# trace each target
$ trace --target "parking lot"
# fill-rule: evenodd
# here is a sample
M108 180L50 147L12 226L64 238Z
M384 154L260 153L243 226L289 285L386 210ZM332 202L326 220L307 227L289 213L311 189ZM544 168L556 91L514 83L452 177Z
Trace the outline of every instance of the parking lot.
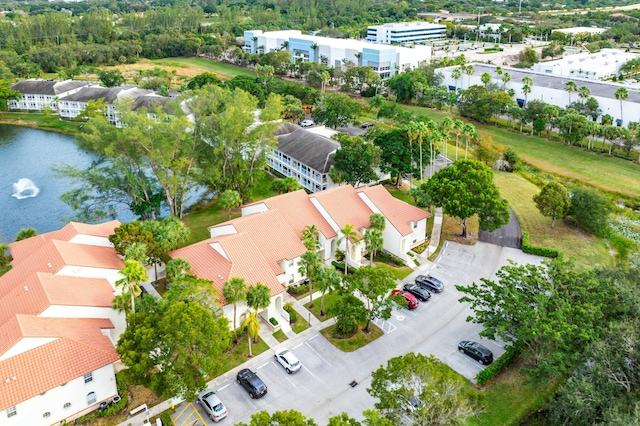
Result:
M362 411L373 407L374 401L365 390L370 384L372 371L385 364L389 358L411 352L434 355L471 381L484 366L457 351L457 343L462 340L476 340L489 348L497 358L504 350L500 342L488 341L479 337L480 325L466 322L466 318L471 312L467 304L458 303L461 293L455 289L454 284L467 285L484 277L493 279L498 269L512 259L520 263L540 263L541 258L524 254L520 250L478 242L474 247L447 242L435 263L419 267L405 282L420 273L429 273L442 280L446 286L444 292L432 296L430 301L422 303L414 310L395 309L389 321L379 322L385 333L381 338L355 352L345 353L338 350L316 331L305 332L244 364L241 368L252 368L268 386L268 394L259 399L251 399L249 395L235 380L237 369L211 382L211 388L216 390L230 412L223 423L249 422L251 414L262 410L273 411L294 409L315 420L320 425L325 425L330 417L346 412L360 420ZM303 363L303 369L289 376L273 357L273 350L288 346ZM201 407L196 404L198 411L205 417ZM214 423L206 419L209 425Z

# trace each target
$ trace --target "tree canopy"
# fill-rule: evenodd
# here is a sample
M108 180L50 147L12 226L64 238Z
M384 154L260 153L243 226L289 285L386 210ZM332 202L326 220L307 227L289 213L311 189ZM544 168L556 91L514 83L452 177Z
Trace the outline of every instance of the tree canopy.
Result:
M343 133L339 133L333 137L341 144L334 156L334 163L332 166L332 176L339 176L334 181L344 182L356 186L361 183L367 183L377 180L378 176L375 170L380 161L380 148L373 144L364 140L360 137L353 137Z
M320 100L312 114L314 120L318 123L322 123L329 127L336 128L340 126L345 126L356 120L361 109L360 105L351 99L348 95L342 94L329 94Z
M551 181L542 188L541 192L533 197L533 199L539 211L545 216L552 217L551 227L554 228L555 219L564 217L568 211L570 206L570 201L567 189L563 185L556 181Z
M462 220L462 236L466 238L466 220L473 215L478 215L481 229L492 231L507 223L509 219L508 202L500 197L499 189L493 182L493 172L489 167L475 160L462 160L454 162L451 166L441 169L427 182L426 189L433 203L438 206L442 206L444 213Z

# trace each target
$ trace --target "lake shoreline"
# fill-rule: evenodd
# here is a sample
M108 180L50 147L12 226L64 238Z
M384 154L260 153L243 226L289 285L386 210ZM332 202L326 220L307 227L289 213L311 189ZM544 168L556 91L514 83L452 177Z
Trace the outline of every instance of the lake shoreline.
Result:
M73 130L69 128L62 128L44 125L36 120L26 120L21 117L11 118L11 114L16 114L25 115L25 113L13 112L5 112L0 113L0 124L7 125L11 125L33 129L37 130L48 131L70 136L76 136L81 132L79 126L77 129ZM44 119L44 114L32 113L28 114L35 117ZM57 115L52 115L52 118L57 118L57 122L64 122L64 120L60 120Z

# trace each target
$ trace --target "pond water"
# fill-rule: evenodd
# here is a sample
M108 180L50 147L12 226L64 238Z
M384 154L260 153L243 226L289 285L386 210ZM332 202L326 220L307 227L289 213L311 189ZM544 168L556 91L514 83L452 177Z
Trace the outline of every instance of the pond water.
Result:
M15 126L0 125L0 242L7 243L12 242L20 228L34 227L39 234L59 229L67 223L73 212L71 208L59 200L60 195L73 187L71 182L65 179L56 178L51 166L63 163L84 167L90 166L95 155L79 148L72 137L56 133Z

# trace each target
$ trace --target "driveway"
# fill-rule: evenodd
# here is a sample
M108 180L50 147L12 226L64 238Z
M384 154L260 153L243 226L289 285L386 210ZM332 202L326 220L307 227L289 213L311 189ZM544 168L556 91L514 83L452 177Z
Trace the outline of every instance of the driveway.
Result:
M263 410L273 411L294 409L313 419L320 425L327 424L329 418L344 412L361 421L363 410L373 407L375 401L366 391L371 382L371 373L393 357L412 352L434 355L471 381L483 366L457 351L457 343L462 340L479 340L499 357L504 351L502 343L481 339L478 334L482 329L481 325L465 322L471 312L469 305L457 301L462 295L453 284L467 285L482 278L495 279L495 273L511 259L519 263L540 263L542 258L525 254L516 249L478 242L473 247L447 242L434 263L422 265L404 281L409 282L418 274L431 274L445 282L445 291L433 295L430 301L423 303L415 310L395 310L391 319L381 324L386 333L374 342L352 353L343 353L330 344L321 334L314 330L302 333L246 363L241 368L253 368L268 386L268 395L254 401L235 381L236 369L210 382L210 387L216 390L230 412L225 423L249 422L251 414ZM273 350L289 346L303 363L302 370L289 376L273 357Z
M487 243L498 245L504 247L509 247L519 249L522 247L522 234L518 219L512 209L509 207L510 215L509 222L498 229L492 232L480 230L478 236L478 240Z

